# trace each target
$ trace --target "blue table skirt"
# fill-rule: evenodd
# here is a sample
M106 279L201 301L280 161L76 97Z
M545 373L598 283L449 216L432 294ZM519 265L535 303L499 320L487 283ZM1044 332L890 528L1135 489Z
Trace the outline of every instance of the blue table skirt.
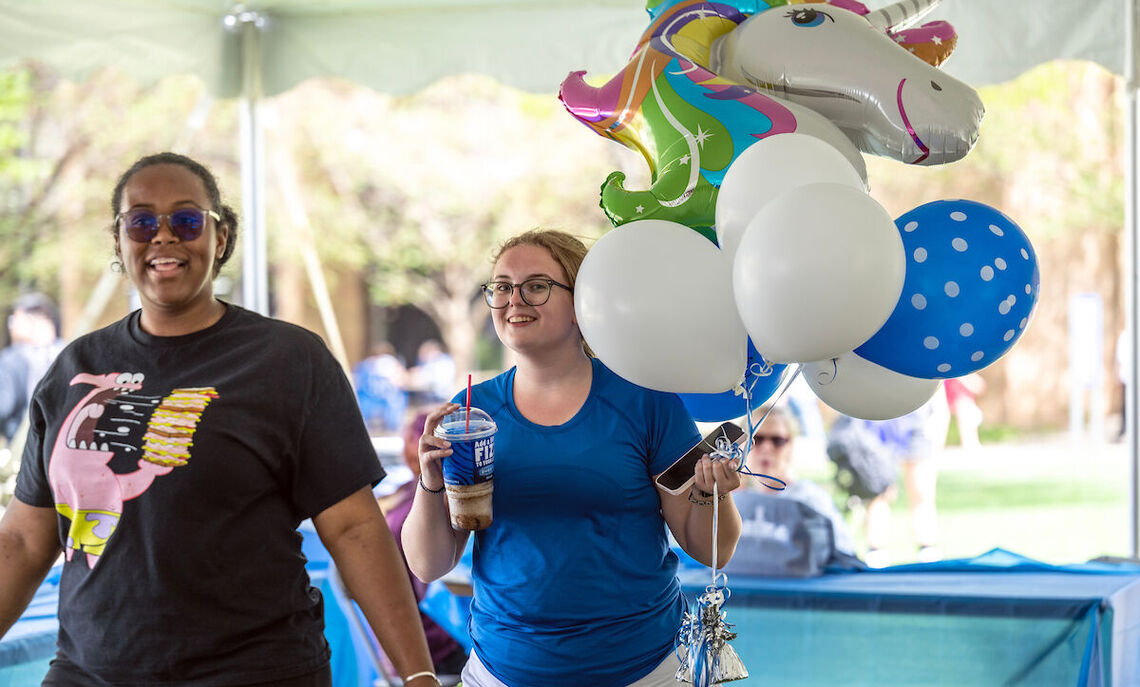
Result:
M775 684L815 685L860 684L881 686L942 685L1108 686L1140 684L1140 567L1124 565L1051 566L998 549L976 558L799 579L734 576L727 580L731 595L722 609L739 634L732 644L754 677ZM687 599L694 600L712 581L708 568L688 567L679 574Z
M731 643L754 677L776 684L829 687L836 684L977 686L982 685L1070 686L1110 684L1103 680L1111 663L1112 608L1101 608L1100 600L1069 601L1046 608L1012 602L958 603L957 599L924 600L913 606L887 598L815 597L808 593L791 598L774 596L737 586L722 609L739 636ZM686 587L691 601L702 588Z
M40 683L56 650L58 591L60 568L54 568L41 585L25 612L0 643L0 687L26 687Z

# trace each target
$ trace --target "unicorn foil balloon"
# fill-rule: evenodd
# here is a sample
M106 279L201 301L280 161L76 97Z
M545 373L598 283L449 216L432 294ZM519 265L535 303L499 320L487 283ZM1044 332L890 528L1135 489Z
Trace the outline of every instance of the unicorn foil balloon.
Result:
M598 133L641 153L649 164L652 182L648 191L625 190L623 173L615 172L602 184L602 207L615 225L648 217L679 222L711 236L717 190L730 163L750 144L774 134L796 132L817 137L838 149L866 180L861 152L885 156L909 164L935 165L962 159L974 145L984 110L976 91L937 68L956 46L957 36L950 24L940 21L914 26L938 0L905 0L873 12L857 1L737 0L706 2L699 0L650 0L647 8L652 19L625 68L601 88L588 85L580 72L572 72L562 84L560 98L570 113Z

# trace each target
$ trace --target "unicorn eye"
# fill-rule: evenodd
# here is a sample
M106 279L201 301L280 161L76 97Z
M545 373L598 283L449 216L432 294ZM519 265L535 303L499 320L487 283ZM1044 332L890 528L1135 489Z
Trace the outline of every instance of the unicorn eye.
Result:
M826 20L835 21L828 13L811 9L802 9L789 12L786 16L790 17L792 21L796 26L805 27L815 27L821 25Z

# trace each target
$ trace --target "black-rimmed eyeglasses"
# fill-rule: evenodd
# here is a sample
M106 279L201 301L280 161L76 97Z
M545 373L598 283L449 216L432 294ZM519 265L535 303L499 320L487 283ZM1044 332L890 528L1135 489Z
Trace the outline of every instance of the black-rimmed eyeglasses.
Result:
M205 227L207 216L212 217L218 223L221 217L216 212L195 207L188 207L176 210L168 214L159 214L147 209L136 209L117 215L115 219L116 223L120 222L123 229L130 239L137 242L149 242L157 235L161 223L165 218L171 231L182 241L192 241L200 237Z
M529 278L520 283L513 283L506 281L493 281L483 284L481 288L488 306L494 309L502 309L508 305L515 287L519 289L520 296L525 303L531 306L540 306L548 302L554 285L563 288L573 293L573 288L549 278Z

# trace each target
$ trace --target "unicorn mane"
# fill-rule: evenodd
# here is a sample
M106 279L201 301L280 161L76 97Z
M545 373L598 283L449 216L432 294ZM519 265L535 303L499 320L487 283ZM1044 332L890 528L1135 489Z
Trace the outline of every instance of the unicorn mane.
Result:
M572 72L564 81L558 96L570 113L595 132L640 152L650 166L651 184L649 191L629 191L623 188L624 174L614 171L603 184L601 206L615 226L638 219L656 218L679 222L712 237L716 193L728 165L744 149L760 138L800 130L800 123L787 102L771 96L748 84L714 72L711 52L716 41L737 29L749 17L776 7L808 4L811 0L648 0L646 8L652 21L641 36L626 67L600 88L586 84L583 71ZM868 8L856 0L813 0L867 17ZM907 35L888 34L905 49L910 49ZM948 55L954 43L948 40L941 49ZM836 137L847 139L835 129Z
M771 8L793 4L801 4L809 2L818 2L822 0L773 0L769 2L762 0L723 0L720 4L726 5L738 11L749 15L759 13ZM649 0L646 4L646 10L653 19L684 0ZM846 9L865 16L869 11L863 4L854 0L839 0L828 4Z

